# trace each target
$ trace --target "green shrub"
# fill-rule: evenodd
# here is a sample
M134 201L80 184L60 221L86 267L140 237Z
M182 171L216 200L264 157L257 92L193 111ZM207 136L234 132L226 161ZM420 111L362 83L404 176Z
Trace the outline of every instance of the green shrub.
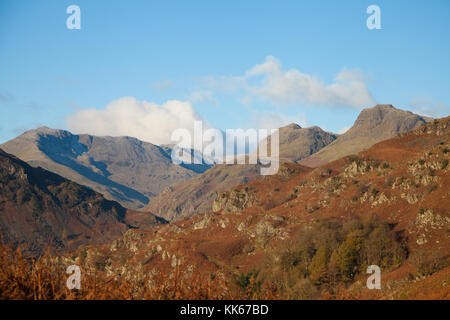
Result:
M358 268L360 264L360 253L364 240L363 233L359 230L350 232L347 236L345 241L341 244L337 252L337 265L341 278L345 281L353 279L358 272Z
M242 290L247 294L252 295L255 293L260 291L261 287L261 280L257 280L258 275L260 271L254 270L250 271L247 273L242 273L235 277L235 284Z

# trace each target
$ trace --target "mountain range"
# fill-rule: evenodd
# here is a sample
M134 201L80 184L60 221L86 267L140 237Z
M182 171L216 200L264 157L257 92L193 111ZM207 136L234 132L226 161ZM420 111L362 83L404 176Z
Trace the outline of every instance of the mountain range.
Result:
M321 165L344 156L357 153L370 147L380 141L394 137L400 133L412 130L432 120L430 118L422 117L413 113L395 108L391 105L376 105L376 106L362 110L354 124L344 135L338 135L327 132L318 127L302 128L294 123L279 129L279 143L280 163L287 162L300 164L312 167ZM152 200L146 209L168 220L179 220L196 214L210 211L216 194L238 184L250 181L258 177L256 166L245 165L239 166L220 165L192 179L170 187L166 189Z
M24 133L18 137L1 145L1 148L35 167L41 167L92 189L104 195L108 199L117 201L125 207L151 212L167 220L174 221L190 217L196 214L209 212L217 194L234 186L251 181L259 176L259 165L239 165L219 164L212 167L204 163L199 165L176 165L171 160L172 145L159 146L130 137L100 137L84 134L76 135L66 131L42 127ZM350 154L354 154L366 149L378 142L414 129L431 120L404 110L397 109L390 105L376 105L376 106L362 110L354 124L346 133L339 135L327 132L318 127L303 128L293 123L279 129L279 141L280 163L296 163L311 167L316 167Z
M217 193L228 189L234 186L248 182L260 176L260 165L248 164L237 165L220 164L192 179L166 188L163 192L151 200L149 205L144 208L170 221L178 220L190 217L196 214L203 213L210 211L212 206L213 201ZM280 162L295 162L318 151L335 140L337 135L324 131L318 127L302 128L297 124L290 124L279 129L279 146Z
M408 111L398 109L388 104L381 104L373 107L362 110L352 127L325 148L301 160L299 163L313 167L319 166L350 154L355 154L370 147L376 143L396 136L400 133L412 130L432 120L432 118L421 116Z
M211 166L205 164L182 166L173 163L171 159L171 147L154 145L131 137L101 137L83 134L76 135L64 130L51 129L46 127L42 127L35 130L28 131L12 140L0 145L3 150L14 155L35 167L39 166L101 193L108 199L117 201L127 208L135 209L144 207L148 203L150 198L158 194L165 188L170 185L190 179Z

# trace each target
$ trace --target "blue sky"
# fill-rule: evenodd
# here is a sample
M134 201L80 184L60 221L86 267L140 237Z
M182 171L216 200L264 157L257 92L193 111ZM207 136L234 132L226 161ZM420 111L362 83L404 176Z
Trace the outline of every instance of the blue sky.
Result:
M24 131L43 125L96 134L131 135L161 144L173 128L200 117L219 129L269 126L295 121L308 126L317 125L334 132L352 125L362 107L377 103L391 103L397 107L437 117L447 116L450 112L450 4L448 0L434 1L191 1L54 1L0 0L0 144ZM366 8L373 3L381 8L381 30L369 30L366 26ZM81 8L81 30L66 29L66 8L74 3ZM141 120L137 129L131 127L136 118ZM155 130L169 132L158 138ZM166 101L180 102L174 105Z

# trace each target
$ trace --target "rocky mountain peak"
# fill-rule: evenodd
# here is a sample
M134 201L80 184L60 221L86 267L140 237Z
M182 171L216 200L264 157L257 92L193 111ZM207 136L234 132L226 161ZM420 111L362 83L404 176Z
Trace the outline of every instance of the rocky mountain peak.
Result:
M398 109L389 104L377 104L376 106L362 110L355 122L353 127L345 134L348 136L357 133L358 135L362 133L361 130L368 130L376 128L377 130L381 129L380 133L385 133L386 129L394 135L400 132L408 131L419 125L425 124L428 120L420 116L409 111Z
M295 123L291 123L291 124L285 126L281 128L280 129L280 130L287 129L295 130L303 128L301 126Z
M405 110L398 109L390 104L378 104L374 106L375 107L363 109L356 120L354 124L350 129L340 136L332 143L315 154L307 158L303 159L300 163L307 166L318 166L331 161L336 160L344 156L357 153L372 146L376 143L396 136L400 133L406 132L415 129L432 120L431 118L424 117Z

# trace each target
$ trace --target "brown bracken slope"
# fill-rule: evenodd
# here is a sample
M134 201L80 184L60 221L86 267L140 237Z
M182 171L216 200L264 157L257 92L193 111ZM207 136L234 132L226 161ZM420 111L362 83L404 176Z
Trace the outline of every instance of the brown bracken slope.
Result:
M125 209L118 202L106 200L101 194L41 168L33 168L24 162L0 149L0 236L4 244L26 245L28 251L33 254L38 254L48 247L73 250L81 245L107 243L120 236L130 228L144 227L148 228L165 221L149 213L143 213Z
M246 183L260 176L259 165L216 165L211 169L196 177L190 180L168 187L161 193L150 201L149 205L144 209L154 213L170 221L176 221L190 217L196 214L210 212L213 201L217 193L223 191L240 184ZM318 151L331 143L336 139L336 135L324 131L318 127L302 128L296 124L291 124L279 129L280 161L291 162L296 162Z
M353 156L348 156L314 169L295 164L284 164L277 175L262 177L218 194L214 202L212 211L147 231L131 230L110 245L80 248L77 255L88 259L72 257L70 261L90 265L101 262L108 267L98 269L108 276L126 280L144 278L162 271L170 277L188 277L194 272L199 272L213 279L236 280L243 286L252 284L245 279L253 269L258 271L251 274L264 283L276 283L282 297L297 298L355 298L386 299L435 298L450 299L450 233L450 180L448 163L450 156L450 117L434 121L395 138L378 143L369 149ZM368 290L365 285L367 277L361 256L368 265L377 259L382 267L382 290ZM321 233L315 231L325 221L330 221L327 235L337 235L336 242L320 239ZM375 248L373 259L365 251L368 244ZM330 244L318 250L315 240ZM294 254L308 251L312 260ZM346 269L350 263L355 265L355 269ZM340 269L351 272L339 275ZM305 243L311 244L311 248L303 248ZM340 276L339 281L333 278L332 274ZM332 225L344 226L334 230ZM322 274L316 278L318 269Z

